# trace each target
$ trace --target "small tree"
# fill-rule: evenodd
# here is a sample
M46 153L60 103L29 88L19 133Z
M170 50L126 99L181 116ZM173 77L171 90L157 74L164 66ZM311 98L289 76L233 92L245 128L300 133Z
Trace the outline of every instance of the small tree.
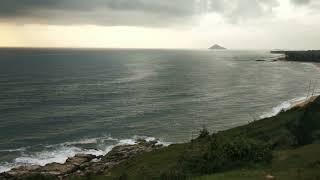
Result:
M200 130L198 138L199 139L208 137L210 134L206 127L204 125L203 128Z

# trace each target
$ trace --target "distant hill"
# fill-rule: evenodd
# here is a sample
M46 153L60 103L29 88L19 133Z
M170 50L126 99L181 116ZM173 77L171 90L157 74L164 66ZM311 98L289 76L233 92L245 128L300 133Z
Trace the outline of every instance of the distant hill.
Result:
M216 44L212 46L208 49L215 50L225 50L226 48L221 46L217 44Z

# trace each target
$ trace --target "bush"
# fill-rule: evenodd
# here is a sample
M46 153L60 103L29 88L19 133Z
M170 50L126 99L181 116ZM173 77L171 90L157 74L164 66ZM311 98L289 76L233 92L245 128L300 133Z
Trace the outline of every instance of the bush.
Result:
M186 180L187 178L187 176L186 175L181 173L182 172L172 170L172 171L166 173L162 173L160 176L160 180Z
M197 139L199 139L206 138L210 136L210 134L206 127L204 127L200 130L199 135Z
M318 110L319 106L313 109L313 107L306 107L302 116L303 117L299 117L293 121L287 123L287 129L291 132L294 137L296 141L296 145L299 146L310 144L319 139L318 135L318 130L320 127L320 113L319 115Z
M184 173L199 174L204 174L213 173L221 171L240 167L247 166L258 163L267 163L271 161L272 157L272 151L270 146L262 142L246 138L236 138L231 140L224 138L219 138L214 136L211 140L209 145L205 146L202 148L197 147L194 149L188 150L185 154L181 159L180 167Z

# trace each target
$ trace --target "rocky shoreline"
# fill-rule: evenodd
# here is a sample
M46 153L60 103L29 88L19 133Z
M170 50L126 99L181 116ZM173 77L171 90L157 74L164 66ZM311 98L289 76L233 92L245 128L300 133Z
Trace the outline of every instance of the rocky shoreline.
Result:
M108 170L125 161L143 153L150 152L163 147L164 146L155 141L137 140L137 143L133 145L122 145L114 147L111 151L104 156L98 156L87 154L78 154L73 157L67 159L65 163L61 164L57 163L51 163L44 166L33 165L27 166L21 166L0 174L0 180L22 179L30 177L34 177L39 176L49 177L53 179L67 179L71 177L85 177L89 175L94 175L107 174Z

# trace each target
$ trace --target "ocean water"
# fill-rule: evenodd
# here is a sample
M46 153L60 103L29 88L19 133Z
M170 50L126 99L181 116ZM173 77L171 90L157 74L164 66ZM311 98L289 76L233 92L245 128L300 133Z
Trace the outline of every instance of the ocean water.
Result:
M156 138L161 140L164 144L184 142L194 138L203 125L213 132L245 124L253 120L277 114L281 109L290 107L292 100L307 96L310 82L314 85L317 93L317 80L320 80L320 70L314 64L291 62L271 62L278 56L265 51L220 51L198 50L144 50L112 49L89 50L69 49L0 49L0 172L22 164L35 164L44 165L51 162L64 162L66 158L79 153L86 153L100 155L107 153L114 145L134 143L134 139L143 138L150 140ZM261 59L268 60L264 62L256 62Z

